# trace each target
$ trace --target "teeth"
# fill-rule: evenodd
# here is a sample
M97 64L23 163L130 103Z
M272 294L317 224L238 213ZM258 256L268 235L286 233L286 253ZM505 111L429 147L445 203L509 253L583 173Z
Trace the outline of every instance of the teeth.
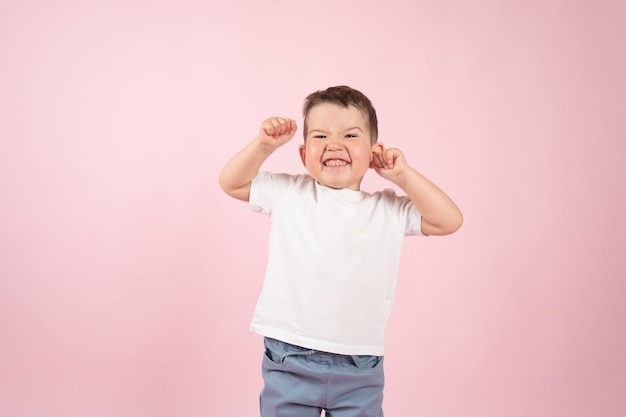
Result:
M331 160L329 160L324 163L325 166L341 166L348 165L348 162L347 162L343 160L335 159Z

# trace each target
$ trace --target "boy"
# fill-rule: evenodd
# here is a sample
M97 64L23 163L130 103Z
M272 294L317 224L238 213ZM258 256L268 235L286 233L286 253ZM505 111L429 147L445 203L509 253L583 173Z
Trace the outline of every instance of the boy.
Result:
M272 217L267 270L264 283L250 329L264 336L265 350L262 369L265 385L260 397L261 417L319 417L323 409L328 417L382 417L383 377L383 334L393 300L401 247L404 235L446 235L454 232L462 225L462 215L453 201L435 185L411 167L399 149L387 148L378 141L377 117L370 100L360 92L344 85L313 93L306 98L304 105L304 143L298 149L308 175L274 174L258 170L269 155L292 138L296 130L296 121L273 116L262 123L258 136L227 163L220 176L220 186L230 196L250 203L252 209ZM361 180L370 168L402 189L408 196L398 196L391 189L371 194L360 191Z

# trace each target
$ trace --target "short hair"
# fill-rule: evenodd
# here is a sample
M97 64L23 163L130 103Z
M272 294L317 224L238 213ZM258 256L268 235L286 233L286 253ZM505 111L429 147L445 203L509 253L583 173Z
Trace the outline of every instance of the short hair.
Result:
M303 104L304 127L303 132L305 140L308 132L307 117L310 110L317 105L326 103L330 103L348 108L351 105L360 110L367 117L369 124L369 130L372 144L376 143L378 138L378 125L376 112L369 98L359 91L347 86L336 86L330 87L325 90L319 90L307 96Z

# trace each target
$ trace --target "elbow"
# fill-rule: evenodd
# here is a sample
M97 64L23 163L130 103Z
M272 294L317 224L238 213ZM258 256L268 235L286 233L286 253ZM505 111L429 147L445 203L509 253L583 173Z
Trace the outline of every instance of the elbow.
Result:
M453 222L448 223L438 228L437 232L432 234L441 236L450 235L454 233L459 230L462 225L464 219L460 218L459 219Z
M223 175L220 175L219 179L218 180L219 185L223 192L224 192L229 195L231 195L231 188L226 180Z
M456 206L455 209L450 212L447 217L447 221L445 223L442 227L442 234L445 235L453 234L460 229L464 221L462 212Z
M219 178L219 184L223 191L228 195L238 200L245 201L245 202L249 201L250 189L250 183L245 184L241 186L236 186L230 181L229 181L227 176L221 175Z
M225 193L230 195L230 194L229 190L232 188L229 185L228 181L226 180L225 175L221 174L219 177L218 182L220 186L220 187Z
M448 228L448 233L446 234L450 234L454 233L460 229L464 221L462 213L459 211L457 216L455 218L450 224Z
M436 223L431 223L423 219L422 227L422 231L427 235L432 236L443 236L452 234L459 230L463 223L463 217L459 210L455 215L448 216L445 221L443 221Z

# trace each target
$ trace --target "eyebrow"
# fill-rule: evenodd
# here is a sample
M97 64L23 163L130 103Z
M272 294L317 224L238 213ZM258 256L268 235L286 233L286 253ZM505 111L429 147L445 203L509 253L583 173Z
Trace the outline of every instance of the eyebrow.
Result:
M320 129L310 129L308 133L310 134L315 132L320 133L324 133L324 134L328 133L327 131ZM343 132L351 131L352 130L356 129L362 132L365 132L359 126L355 126L344 130Z

